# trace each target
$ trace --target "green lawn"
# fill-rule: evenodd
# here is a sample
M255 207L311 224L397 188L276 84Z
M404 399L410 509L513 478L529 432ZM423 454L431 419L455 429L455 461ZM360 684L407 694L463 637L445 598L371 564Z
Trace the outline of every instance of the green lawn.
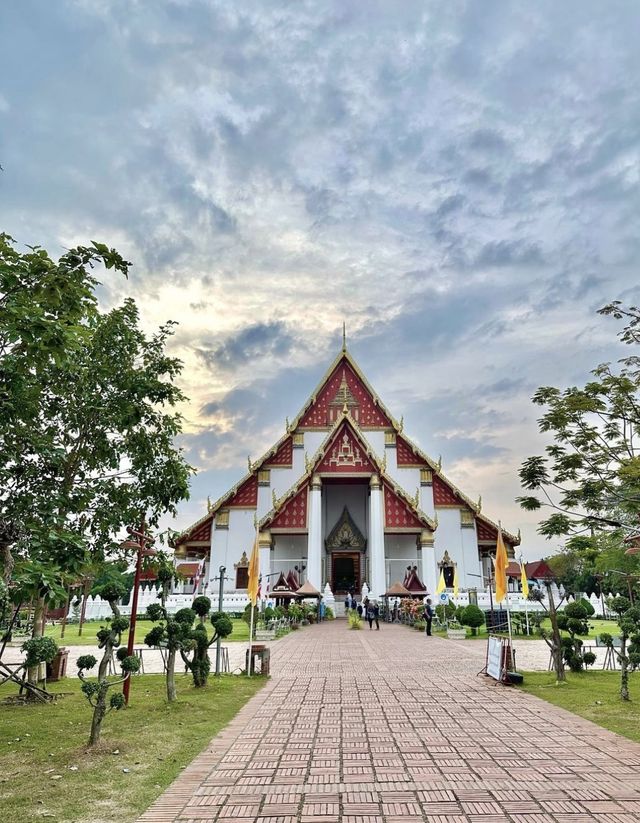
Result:
M132 684L130 707L106 716L100 752L86 752L92 710L80 691L78 682L69 680L51 685L51 691L63 691L67 696L50 705L18 706L0 705L0 819L7 822L51 819L58 823L125 823L136 819L243 706L266 682L261 676L251 678L227 675L220 678L210 677L207 688L194 690L189 676L177 675L178 700L170 705L166 702L164 678L159 674L136 677ZM16 693L16 688L0 686L0 699Z
M61 629L61 624L46 627L45 635L51 637L60 645L66 646L89 645L96 645L96 633L104 622L96 621L83 624L82 636L78 636L78 624L67 625L64 638L60 639ZM233 618L233 633L223 642L248 642L249 627L243 620ZM135 639L136 644L143 645L145 636L154 624L150 621L144 620L138 620L136 624ZM128 638L128 632L124 632L122 644L126 645ZM212 635L212 625L208 624L209 634Z
M546 672L524 672L524 683L520 688L547 701L570 711L603 727L640 743L640 675L636 673L630 675L629 686L631 701L622 701L619 696L620 671L603 671L599 670L575 674L567 672L567 685L556 686L554 674Z
M585 642L594 641L602 633L608 633L614 636L619 636L619 628L616 621L612 620L595 620L591 619L589 622L590 630L588 635L581 638ZM532 625L531 630L533 634L529 635L514 634L514 637L519 640L536 639L541 639ZM486 640L487 636L486 626L482 626L478 630L477 638ZM551 626L549 619L545 618L542 623L542 627L550 632ZM467 637L471 637L470 631L467 627Z

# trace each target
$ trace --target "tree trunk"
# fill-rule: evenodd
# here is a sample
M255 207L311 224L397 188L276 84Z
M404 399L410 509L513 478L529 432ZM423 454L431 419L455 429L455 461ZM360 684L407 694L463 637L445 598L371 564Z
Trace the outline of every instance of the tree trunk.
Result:
M99 742L102 723L106 713L106 695L108 687L107 683L103 682L99 691L94 709L89 740L88 742L89 746L94 746Z
M562 644L561 636L557 621L557 615L552 593L550 582L546 584L549 606L549 616L552 628L552 655L556 679L556 683L561 683L566 682L566 676L564 666Z
M45 604L44 597L39 597L36 602L34 612L32 638L38 638L43 636L43 619ZM39 679L39 673L41 664L29 668L27 674L27 682L32 686L37 686ZM33 692L28 692L28 699L32 696Z
M627 637L623 633L621 636L621 643L620 654L618 655L621 666L621 678L620 693L621 699L627 701L630 699L629 694L629 659L626 653L626 647Z
M171 702L175 701L177 696L175 682L175 668L176 650L169 650L167 657L167 671L166 675L167 695L167 700Z
M85 618L87 601L90 589L90 581L86 580L84 585L82 593L82 601L80 617L79 621L79 625L78 636L82 636L82 630Z

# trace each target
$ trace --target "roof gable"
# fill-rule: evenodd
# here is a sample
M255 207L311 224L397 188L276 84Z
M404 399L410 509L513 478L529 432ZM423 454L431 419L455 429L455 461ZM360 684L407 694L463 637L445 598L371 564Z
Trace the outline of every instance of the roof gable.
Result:
M298 428L322 429L332 426L340 417L345 406L361 428L385 429L394 427L391 416L382 405L371 387L349 354L344 350L339 356L323 379L294 424Z
M272 518L262 522L262 525L269 525L272 531L277 531L281 529L289 531L293 530L302 531L306 531L307 527L307 515L308 483L305 483L291 498L287 500L281 508L275 512Z
M258 492L257 475L251 474L239 487L233 496L224 504L229 507L244 508L257 508Z
M315 470L320 473L357 474L371 474L378 470L367 454L367 446L362 440L354 428L348 415L343 415L343 421L324 450L324 455L317 465Z
M390 530L421 530L429 525L425 515L422 519L415 503L402 497L397 487L393 487L387 480L383 481L384 499L385 529Z

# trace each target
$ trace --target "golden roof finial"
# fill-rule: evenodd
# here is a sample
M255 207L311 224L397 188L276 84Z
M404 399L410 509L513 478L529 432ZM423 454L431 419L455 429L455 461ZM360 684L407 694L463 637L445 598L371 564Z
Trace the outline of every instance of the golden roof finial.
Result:
M387 455L385 450L381 463L381 469L383 473L385 473L387 468Z
M210 496L207 496L207 512L209 513L211 510L212 506Z
M346 352L347 348L346 339L346 324L343 320L342 344L342 352Z
M306 450L304 456L305 472L309 472L311 470L312 466L312 462L307 453Z
M248 471L251 472L252 470L252 464L250 455L248 455L247 458L248 467Z
M399 427L399 432L402 433L404 425L404 419L402 415L400 420Z
M419 488L420 487L416 488L416 492L414 498L414 504L417 509L419 506Z
M290 422L288 416L286 416L285 421L285 428L287 432L289 432L290 426Z
M519 527L518 529L517 537L519 544L521 541L521 531Z
M478 513L479 512L481 512L482 508L482 497L483 496L479 495L477 506Z
M438 474L441 470L442 464L442 458L440 454L437 463L437 470Z
M277 497L275 489L272 489L272 503L274 510L277 506Z
M438 514L436 510L434 520L434 528L437 528L439 523Z

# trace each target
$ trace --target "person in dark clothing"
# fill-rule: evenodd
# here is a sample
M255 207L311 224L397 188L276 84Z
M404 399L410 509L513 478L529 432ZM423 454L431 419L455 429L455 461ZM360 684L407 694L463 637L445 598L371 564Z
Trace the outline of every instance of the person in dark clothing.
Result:
M363 613L363 609L362 604L358 603L357 608L357 612L359 617L361 618Z
M373 607L373 616L376 624L376 628L378 631L380 627L379 624L379 617L380 611L377 602L374 602Z
M426 627L426 635L431 637L432 633L431 629L432 627L433 613L433 609L431 603L431 599L427 598L423 616L425 621Z
M370 630L371 630L373 626L374 616L374 611L373 604L370 602L367 607L366 612L366 618L369 624Z

